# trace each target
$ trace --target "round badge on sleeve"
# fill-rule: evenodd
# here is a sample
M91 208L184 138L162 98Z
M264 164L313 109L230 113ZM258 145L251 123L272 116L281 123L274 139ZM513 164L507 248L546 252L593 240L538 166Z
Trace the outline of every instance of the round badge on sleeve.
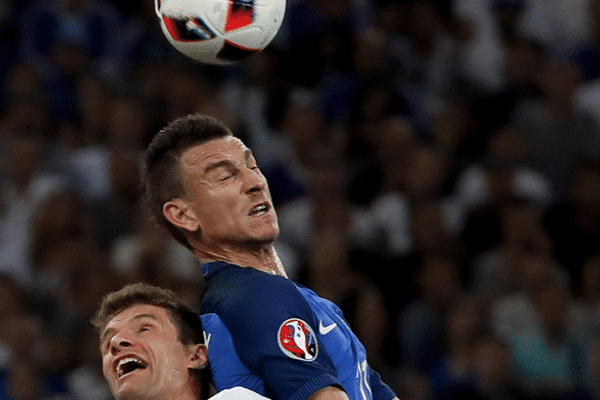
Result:
M278 335L277 339L280 348L284 354L291 358L306 361L312 361L317 357L318 351L318 346L314 332L310 326L303 320L296 318L291 318L282 323L278 331Z

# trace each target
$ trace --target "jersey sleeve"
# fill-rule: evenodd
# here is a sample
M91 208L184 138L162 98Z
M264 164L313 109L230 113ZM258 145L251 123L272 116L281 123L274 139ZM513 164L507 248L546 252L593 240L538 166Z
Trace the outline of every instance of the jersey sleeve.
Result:
M208 353L211 378L213 384L218 392L235 387L243 387L253 392L261 394L265 394L264 382L261 378L248 369L241 361L235 349L230 333L216 314L201 314L201 319L204 331L204 338Z
M379 374L374 370L369 367L369 383L375 400L392 400L396 395L391 389L388 385L383 382Z
M320 389L329 386L342 387L336 375L334 366L326 351L321 348L318 337L315 333L317 322L308 304L291 281L281 277L273 276L256 271L240 271L233 277L227 277L227 284L222 286L216 285L206 294L202 312L212 312L217 313L231 334L235 348L242 362L254 373L260 376L265 382L265 391L268 397L284 400L303 400Z

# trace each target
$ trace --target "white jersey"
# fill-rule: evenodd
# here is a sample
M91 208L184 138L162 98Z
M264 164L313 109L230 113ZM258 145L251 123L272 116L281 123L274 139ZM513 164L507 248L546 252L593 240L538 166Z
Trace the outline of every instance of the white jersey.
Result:
M251 390L239 386L232 388L223 390L219 392L213 396L211 396L209 400L269 400L269 399Z

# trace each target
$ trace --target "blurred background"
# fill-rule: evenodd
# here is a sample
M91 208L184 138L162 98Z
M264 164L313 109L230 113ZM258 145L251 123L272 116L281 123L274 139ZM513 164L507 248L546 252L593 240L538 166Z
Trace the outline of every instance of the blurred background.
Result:
M195 307L204 287L199 267L190 254L150 221L140 203L139 174L140 156L152 135L170 120L194 112L208 113L224 120L252 149L270 184L283 232L276 245L291 278L337 303L368 349L370 362L404 400L600 400L600 0L289 0L284 23L275 41L264 51L232 67L204 66L177 53L163 37L151 0L0 0L0 400L110 400L102 375L96 335L88 321L105 293L139 280L173 289Z

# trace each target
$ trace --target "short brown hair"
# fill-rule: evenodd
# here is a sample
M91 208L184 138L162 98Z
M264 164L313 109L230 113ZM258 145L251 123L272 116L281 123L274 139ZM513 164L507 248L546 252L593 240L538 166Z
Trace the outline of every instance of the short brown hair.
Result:
M141 282L127 285L117 291L112 292L104 296L103 300L100 307L92 319L92 323L98 330L100 334L113 317L123 311L136 305L145 304L156 306L166 309L171 321L176 328L178 333L178 339L185 344L191 344L204 343L204 339L202 325L198 314L187 304L180 300L174 292L168 289L158 287L145 283Z
M154 136L145 153L142 174L142 182L146 204L156 220L167 228L176 240L191 249L191 246L184 231L170 223L163 214L163 207L165 203L175 198L183 197L185 193L182 181L179 161L182 154L192 147L217 139L233 135L231 130L222 122L210 116L199 114L191 114L172 121L162 129Z

